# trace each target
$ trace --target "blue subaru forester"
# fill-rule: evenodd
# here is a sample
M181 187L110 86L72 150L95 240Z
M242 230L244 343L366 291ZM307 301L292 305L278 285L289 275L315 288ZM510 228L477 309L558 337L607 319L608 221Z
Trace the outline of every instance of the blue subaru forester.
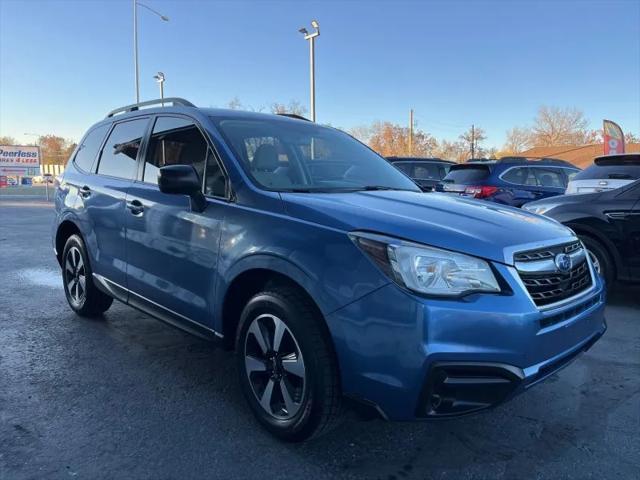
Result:
M557 222L512 208L438 193L423 193L410 179L364 145L343 132L298 118L195 107L183 99L165 99L163 108L150 101L118 109L89 129L70 159L55 197L54 250L61 267L65 294L71 308L80 316L100 317L116 299L171 324L236 351L239 381L249 406L261 424L277 437L295 442L328 430L338 417L345 397L371 407L386 419L399 420L449 417L480 411L499 404L553 374L595 343L605 330L603 284L574 233Z

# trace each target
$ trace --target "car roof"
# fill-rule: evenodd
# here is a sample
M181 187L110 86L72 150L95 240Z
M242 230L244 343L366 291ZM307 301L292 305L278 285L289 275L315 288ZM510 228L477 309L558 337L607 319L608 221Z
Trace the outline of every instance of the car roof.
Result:
M555 166L565 168L570 168L580 170L580 168L564 160L548 157L539 158L535 157L508 156L497 159L488 159L484 158L468 160L465 164L485 165L498 166L496 165L507 166L521 165L526 166Z

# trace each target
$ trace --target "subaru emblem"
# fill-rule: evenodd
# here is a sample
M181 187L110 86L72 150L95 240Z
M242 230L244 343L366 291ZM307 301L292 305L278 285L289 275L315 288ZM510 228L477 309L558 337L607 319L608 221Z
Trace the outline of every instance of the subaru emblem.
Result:
M572 264L572 260L571 256L565 253L560 253L555 256L555 264L557 268L560 272L567 272L571 270Z

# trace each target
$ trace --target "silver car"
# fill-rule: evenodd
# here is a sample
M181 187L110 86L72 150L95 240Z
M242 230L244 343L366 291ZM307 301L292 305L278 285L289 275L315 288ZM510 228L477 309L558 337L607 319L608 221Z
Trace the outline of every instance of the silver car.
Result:
M623 154L602 156L594 158L594 164L573 176L569 182L565 194L578 194L600 192L619 188L628 184L640 178L640 153L634 153L632 154Z

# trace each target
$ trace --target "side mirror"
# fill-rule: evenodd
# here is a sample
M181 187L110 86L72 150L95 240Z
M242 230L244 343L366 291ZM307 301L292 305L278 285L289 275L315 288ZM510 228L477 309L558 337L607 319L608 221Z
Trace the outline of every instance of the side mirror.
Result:
M171 165L159 168L158 177L158 185L161 192L169 194L180 194L190 196L191 209L198 212L202 212L206 206L206 200L201 190L201 182L193 166L189 165Z

